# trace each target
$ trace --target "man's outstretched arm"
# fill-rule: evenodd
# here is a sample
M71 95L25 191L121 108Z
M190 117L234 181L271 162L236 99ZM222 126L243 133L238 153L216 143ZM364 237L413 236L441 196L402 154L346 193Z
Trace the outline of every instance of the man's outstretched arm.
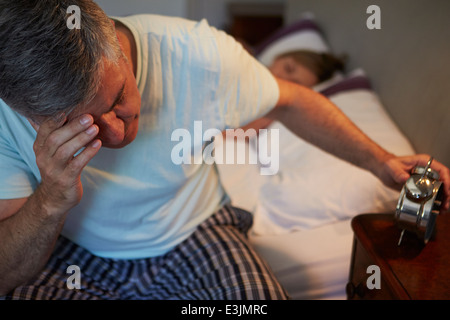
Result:
M290 130L303 139L336 156L357 166L370 171L386 185L399 190L409 177L412 169L416 166L426 166L430 156L426 155L413 155L405 157L399 157L386 151L373 141L357 127L328 99L322 95L310 89L281 79L277 79L280 93L276 107L268 113L267 117L281 122ZM449 208L450 192L450 170L438 161L433 161L431 167L438 171L444 184L445 199L442 210L446 212Z

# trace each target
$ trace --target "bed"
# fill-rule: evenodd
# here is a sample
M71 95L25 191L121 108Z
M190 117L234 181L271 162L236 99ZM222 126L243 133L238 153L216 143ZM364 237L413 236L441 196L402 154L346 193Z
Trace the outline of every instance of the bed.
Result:
M398 154L407 154L417 151L431 154L450 167L450 115L448 111L450 34L450 2L445 0L395 0L281 0L275 2L284 4L286 26L259 48L257 56L265 65L277 50L287 50L289 45L309 46L313 49L328 50L338 54L349 53L348 71L315 88L327 95L351 118L384 147ZM217 165L221 178L234 204L254 213L254 225L249 239L268 262L293 299L346 299L345 288L348 278L353 234L349 223L355 214L370 212L393 211L399 193L385 188L372 176L321 152L292 135L277 122L270 128L279 129L282 144L279 175L261 176L257 165ZM186 17L194 19L207 18L211 23L217 15L215 11L225 11L225 0L211 6L210 1L190 0L170 4L174 9L168 14L180 14L184 5L187 9ZM98 1L112 15L123 15L151 10L153 14L159 7L159 1L148 2L145 9L136 1L121 11L119 1ZM378 5L381 11L381 29L370 30L366 27L367 9L371 5ZM251 143L243 143L249 152L254 152ZM423 122L427 130L416 130ZM256 1L248 1L257 6Z
M234 205L252 212L254 216L254 224L249 238L259 253L265 258L292 299L346 299L345 287L348 280L353 237L350 222L355 215L363 213L393 212L400 193L386 187L373 175L320 150L294 135L279 122L273 122L267 129L267 139L271 139L271 130L279 130L279 168L270 175L260 175L260 165L248 163L217 165L222 181ZM357 125L370 137L386 149L398 155L407 155L415 152L410 142L389 115L370 81L370 76L363 68L355 68L345 72L338 72L330 79L313 88L328 97ZM296 49L306 49L322 52L331 50L313 14L304 12L299 19L273 34L254 51L256 56L264 65L269 65L274 57L281 53ZM236 143L241 144L248 154L252 154L257 158L257 137L249 140L237 139Z

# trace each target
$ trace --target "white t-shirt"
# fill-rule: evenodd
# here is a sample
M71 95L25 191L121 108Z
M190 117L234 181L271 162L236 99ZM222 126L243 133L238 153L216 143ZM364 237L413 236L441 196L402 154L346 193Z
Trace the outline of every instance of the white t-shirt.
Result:
M137 49L137 83L142 99L142 104L138 135L132 143L121 149L102 148L86 167L81 176L84 193L81 201L67 216L62 234L98 256L122 259L134 259L162 255L187 238L201 222L209 217L229 200L220 182L215 164L175 164L171 157L172 150L178 142L170 139L175 129L185 128L194 136L194 121L201 121L203 132L209 128L223 129L237 127L265 114L275 105L279 95L277 84L270 72L251 56L232 38L223 32L209 26L205 20L197 22L179 18L150 15L139 15L117 19L129 28L136 39ZM29 196L39 184L40 176L32 146L37 134L26 119L12 110L0 99L0 199L11 199Z

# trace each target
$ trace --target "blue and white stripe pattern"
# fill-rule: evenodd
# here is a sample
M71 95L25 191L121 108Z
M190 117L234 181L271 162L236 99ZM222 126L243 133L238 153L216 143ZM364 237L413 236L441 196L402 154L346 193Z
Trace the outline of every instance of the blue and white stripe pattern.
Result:
M252 216L249 212L229 206L225 206L201 224L193 234L173 250L162 256L145 259L130 260L108 259L95 256L83 248L62 237L59 238L53 254L45 268L31 283L17 288L2 299L37 299L41 300L60 299L68 300L72 299L133 300L143 299L186 300L263 300L288 299L287 294L275 278L271 270L252 248L247 239L246 235L252 223ZM67 269L69 265L77 265L80 269L81 289L69 289L67 285L68 278Z

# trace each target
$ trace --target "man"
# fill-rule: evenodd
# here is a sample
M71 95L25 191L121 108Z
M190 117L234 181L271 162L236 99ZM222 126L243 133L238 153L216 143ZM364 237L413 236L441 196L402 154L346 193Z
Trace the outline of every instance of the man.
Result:
M213 165L175 165L171 160L171 132L178 128L193 128L194 121L203 121L204 127L215 128L238 127L264 115L282 122L295 133L334 154L372 172L388 185L398 188L405 182L413 166L425 164L429 157L425 155L398 158L382 149L365 136L328 100L307 88L275 78L228 35L200 22L150 15L116 19L115 24L90 0L9 0L0 2L0 95L1 101L0 144L0 228L0 295L5 299L286 299L287 295L266 265L247 243L246 233L251 224L251 214L230 206ZM81 9L81 29L67 27L67 7L76 5ZM448 168L435 161L433 167L439 171L445 184L446 202L444 209L448 209L450 177ZM80 289L69 287L67 269L75 264L80 269Z

